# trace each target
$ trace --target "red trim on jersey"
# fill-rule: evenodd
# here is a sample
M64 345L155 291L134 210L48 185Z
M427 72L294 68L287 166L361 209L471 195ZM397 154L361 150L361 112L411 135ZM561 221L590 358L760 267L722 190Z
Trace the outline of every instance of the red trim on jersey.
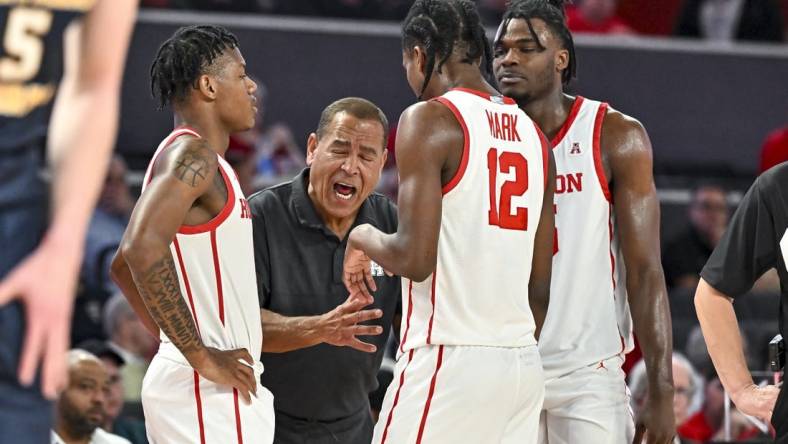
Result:
M235 192L231 181L221 164L219 168L225 183L227 190L227 200L221 211L212 219L204 224L196 225L183 225L179 228L178 233L188 235L205 233L214 230L226 220L232 212L235 204Z
M609 233L609 251L611 267L611 279L613 286L613 290L615 291L617 287L615 276L615 258L613 252L612 242L613 238L612 213L612 204L609 204L609 215L608 219ZM615 292L614 294L614 300L615 298Z
M199 426L200 444L206 444L205 433L205 428L203 420L202 405L199 384L199 374L195 369L194 374L194 390L196 402L198 421Z
M413 310L413 302L412 295L413 281L409 279L408 296L408 311L406 319L406 328L405 328L400 347L400 351L404 352L405 343L407 339L408 334L410 325L410 321Z
M548 152L549 148L548 143L546 137L536 123L537 122L532 121L535 129L540 139L541 145L542 147L543 165L544 180L545 188L547 187L549 162L548 163L549 156Z
M487 100L492 102L492 98L493 96L502 98L504 104L515 105L516 103L514 99L501 95L495 95L485 92L468 88L457 87L449 89L452 91L459 91L475 95L483 98Z
M613 286L613 297L615 301L616 297L615 292L617 288L617 284L615 276L615 272L616 266L615 261L615 257L613 253L613 247L612 242L613 238L612 211L612 204L609 204L609 215L608 219L609 233L609 252L611 264L611 279ZM621 342L622 348L620 353L623 353L625 350L625 340L621 332L621 329L617 319L616 321L617 329Z
M556 134L551 141L551 144L553 148L557 147L561 142L564 137L568 132L577 116L581 107L581 106L585 99L581 96L576 96L574 103L573 103L568 116L564 123Z
M420 444L421 442L426 423L427 418L434 393L435 389L437 375L441 365L444 345L440 345L438 349L438 354L436 368L431 380L429 392L427 400L424 408L422 417L417 437L416 444Z
M176 252L176 254L183 279L189 303L191 309L195 324L198 334L200 334L200 330L193 298L189 281L187 273L185 268L185 264L183 260L181 250L176 236L173 240L173 242Z
M223 290L217 244L216 237L216 231L212 230L210 233L210 237L213 261L218 299L218 312L220 320L223 326L225 325L224 303L223 296Z
M607 103L602 103L598 108L594 123L593 138L593 151L594 163L597 176L604 195L608 202L612 203L612 196L609 189L607 180L602 162L601 149L601 134L602 124L608 108Z
M433 325L434 316L436 307L435 308L436 290L437 270L432 274L431 293L431 299L432 311L429 322L427 339L426 343L431 345L431 336Z
M238 391L236 388L233 388L234 404L236 425L237 439L238 444L243 444L243 439L240 414L239 408Z
M468 165L470 142L469 131L464 119L454 104L449 100L443 97L440 97L432 99L443 104L449 108L461 126L463 131L464 139L463 151L460 165L451 180L442 187L442 194L445 195L455 188L462 178Z
M400 392L404 384L405 378L405 374L406 370L412 359L414 353L414 349L411 349L408 355L408 360L401 374L393 403L391 409L388 414L386 424L384 428L381 444L385 444L387 436L388 430L392 421L394 410L398 403Z

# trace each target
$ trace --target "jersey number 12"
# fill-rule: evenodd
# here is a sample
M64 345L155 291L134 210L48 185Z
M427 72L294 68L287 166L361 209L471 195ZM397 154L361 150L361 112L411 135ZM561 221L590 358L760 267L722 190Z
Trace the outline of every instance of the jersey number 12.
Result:
M528 209L523 207L515 207L512 214L512 197L524 195L528 188L528 163L526 158L520 153L504 151L499 154L497 148L490 148L487 155L487 162L489 173L490 208L488 214L489 224L503 229L520 230L527 230L528 224ZM514 169L514 178L503 183L500 189L500 196L498 196L497 177L498 172L503 173L510 173Z

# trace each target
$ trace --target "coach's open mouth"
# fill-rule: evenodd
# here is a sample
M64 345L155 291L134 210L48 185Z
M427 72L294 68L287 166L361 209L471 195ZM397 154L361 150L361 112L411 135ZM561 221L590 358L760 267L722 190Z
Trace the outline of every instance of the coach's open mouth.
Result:
M334 184L334 190L337 197L343 200L349 200L355 195L356 191L356 187L346 183L342 182L338 182Z

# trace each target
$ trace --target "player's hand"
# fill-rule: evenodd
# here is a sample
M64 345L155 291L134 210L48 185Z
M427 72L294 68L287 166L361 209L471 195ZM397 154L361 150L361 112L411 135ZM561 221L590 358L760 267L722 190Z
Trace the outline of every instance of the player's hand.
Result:
M363 236L363 230L367 229L367 224L363 224L353 229L349 235L344 259L343 276L343 281L350 294L350 298L364 303L364 306L371 304L374 300L371 293L377 290L376 284L371 272L371 261L364 251L360 249L356 246L357 242L359 236Z
M780 391L775 385L769 385L762 387L751 384L731 394L731 399L738 409L741 412L770 423L775 404Z
M203 377L217 384L235 387L248 405L251 401L251 395L256 396L257 382L252 367L254 360L246 349L220 350L210 347L204 347L197 351L186 355L187 359L194 369ZM245 361L248 365L241 362Z
M375 345L359 340L357 336L371 336L380 335L383 331L383 327L376 325L361 325L362 322L381 318L383 314L381 309L375 309L361 310L367 305L361 300L349 297L346 301L321 317L321 336L324 342L336 346L346 346L363 352L372 353L378 351Z
M633 444L672 444L676 433L675 417L673 409L673 390L667 390L662 393L648 396L645 406L636 419L636 430Z
M80 250L67 245L45 240L41 245L13 269L0 284L0 306L5 305L16 298L24 304L26 328L18 371L18 377L21 384L27 387L33 383L37 370L41 364L41 381L43 396L53 400L66 381L66 356L70 334L70 324L80 259Z

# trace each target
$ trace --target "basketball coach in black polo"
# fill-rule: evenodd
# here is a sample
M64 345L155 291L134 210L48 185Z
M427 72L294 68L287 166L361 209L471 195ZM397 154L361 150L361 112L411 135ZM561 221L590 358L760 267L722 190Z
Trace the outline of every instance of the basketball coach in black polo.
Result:
M401 307L400 278L387 276L375 263L371 270L377 286L372 306L350 299L342 281L343 262L348 232L359 224L368 223L389 234L397 230L396 206L387 198L374 192L387 156L386 147L388 124L384 113L368 100L346 97L333 103L322 112L317 130L308 137L307 167L291 181L263 190L249 198L253 219L256 266L263 327L263 362L265 369L260 382L273 393L276 416L275 443L284 444L369 444L373 429L368 396L377 386L377 375L383 356L384 347L392 325L399 325Z
M733 299L749 290L757 279L772 266L777 269L781 288L779 318L779 331L785 338L788 325L788 271L785 266L788 253L788 163L783 163L762 174L751 187L740 204L726 232L701 273L701 279L695 297L696 309L708 350L721 381L732 400L741 412L772 422L776 430L776 443L788 444L788 402L785 385L780 389L773 385L760 387L754 384L744 358L741 335L732 305Z

